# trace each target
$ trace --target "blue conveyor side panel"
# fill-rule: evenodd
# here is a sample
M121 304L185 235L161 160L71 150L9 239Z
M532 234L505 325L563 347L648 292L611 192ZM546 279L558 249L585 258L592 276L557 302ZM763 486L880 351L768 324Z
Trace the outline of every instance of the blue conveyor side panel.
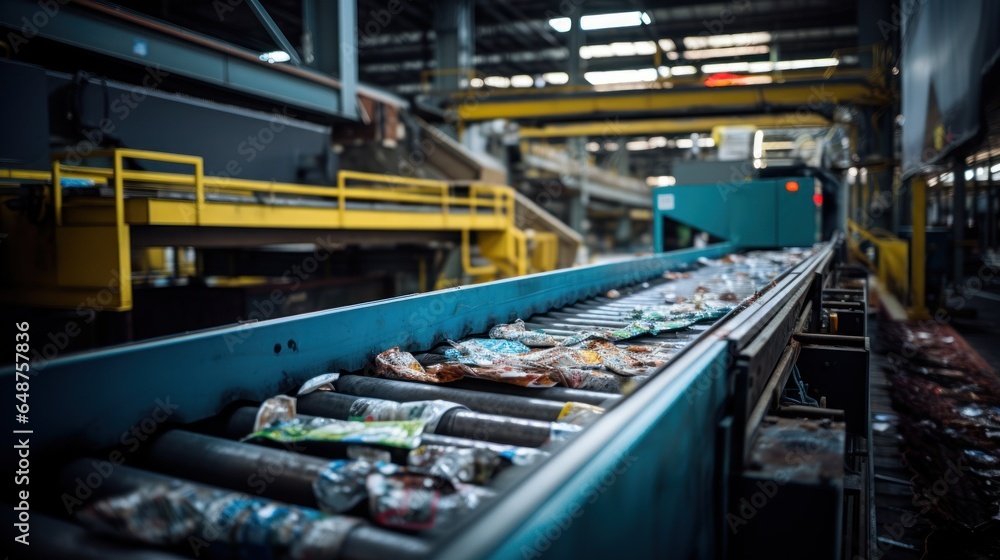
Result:
M447 338L455 339L486 330L494 324L563 306L617 287L653 278L667 269L695 261L700 257L718 257L735 249L727 243L607 264L576 268L335 309L243 325L221 328L70 356L47 363L33 363L31 423L34 430L33 451L94 449L120 443L127 431L166 403L173 407L169 420L188 423L212 416L232 402L244 399L259 401L294 388L312 376L329 371L362 369L374 355L394 345L415 350L427 349ZM0 370L0 381L13 388L14 369ZM44 333L31 333L34 340L44 340Z

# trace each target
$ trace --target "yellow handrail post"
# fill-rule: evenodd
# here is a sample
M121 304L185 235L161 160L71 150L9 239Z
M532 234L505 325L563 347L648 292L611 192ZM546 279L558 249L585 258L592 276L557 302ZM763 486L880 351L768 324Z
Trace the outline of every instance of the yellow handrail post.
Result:
M202 222L202 217L205 204L204 179L204 168L203 159L199 157L194 163L195 173L195 223L200 226Z
M528 261L527 240L525 235L522 233L517 239L518 245L517 263L518 269L518 274L521 276L526 275L528 271Z
M516 201L516 197L511 189L504 189L506 198L508 199L508 224L514 225L515 221Z
M115 221L116 226L120 228L124 225L124 187L123 164L122 152L116 149L113 153L113 171L114 193Z
M919 176L912 179L911 184L912 225L911 252L911 285L910 317L916 319L927 318L925 286L926 242L926 178Z
M864 175L864 180L859 180L861 191L861 199L860 214L862 226L866 228L870 227L869 211L870 191L869 176L870 174L866 172ZM860 172L857 178L861 179L862 175Z
M337 183L338 212L340 221L340 227L345 227L346 196L345 190L346 186L346 177L343 171L338 172Z
M446 183L441 185L442 197L443 224L446 228L448 224L449 212L449 194L450 186Z
M56 226L62 226L62 201L61 178L61 162L57 159L52 161L52 178L53 200L55 220Z
M463 270L468 276L481 276L495 274L497 269L495 265L490 265L478 267L474 267L471 262L471 237L469 229L463 229L461 233L461 259Z

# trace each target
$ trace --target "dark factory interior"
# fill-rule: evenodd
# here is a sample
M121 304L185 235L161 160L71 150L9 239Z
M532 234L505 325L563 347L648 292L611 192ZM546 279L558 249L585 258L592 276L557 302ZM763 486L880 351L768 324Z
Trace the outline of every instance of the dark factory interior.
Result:
M0 304L9 349L0 356L9 474L4 558L108 560L337 560L674 558L704 560L981 560L1000 556L1000 2L965 0L200 0L3 0L0 11Z

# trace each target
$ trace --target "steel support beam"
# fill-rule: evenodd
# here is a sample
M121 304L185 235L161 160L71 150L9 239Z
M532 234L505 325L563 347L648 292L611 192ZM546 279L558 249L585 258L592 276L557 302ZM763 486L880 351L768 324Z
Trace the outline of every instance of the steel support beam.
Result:
M911 275L910 284L910 314L912 319L921 319L927 316L925 287L926 279L926 198L927 180L922 176L916 176L911 181L912 234L910 250L911 263L910 268Z
M586 92L553 94L549 92L514 96L504 99L502 95L493 95L490 100L474 103L461 103L461 99L455 99L459 119L470 122L502 118L514 120L527 119L603 119L609 117L639 117L655 115L730 114L797 110L803 107L812 112L820 112L825 107L847 103L882 106L891 100L888 96L865 81L843 81L829 80L750 86L733 86L729 87L641 90L622 92Z
M471 0L446 0L438 4L434 20L435 40L434 44L437 73L434 81L435 89L445 91L459 91L463 79L467 79L466 73L473 69L473 59L475 52L475 2Z
M953 161L953 234L953 242L952 261L953 265L952 280L955 286L959 285L962 280L964 265L964 239L967 220L967 197L965 171L965 157L956 157ZM975 212L975 198L974 196L973 212Z
M563 138L583 136L595 136L602 137L610 134L624 136L634 135L673 134L688 134L694 132L707 132L718 126L753 126L760 128L826 127L832 124L827 118L819 114L791 114L767 114L748 116L728 116L680 119L650 119L627 121L617 121L610 123L603 121L593 122L555 123L537 127L520 127L519 132L520 138Z
M248 5L253 13L265 28L270 36L281 48L284 52L288 54L292 63L298 66L303 62L297 51L277 25L263 6L259 0L249 0Z
M569 32L568 48L569 48L567 71L570 85L583 85L587 83L584 77L584 73L586 69L586 62L580 55L580 49L585 43L584 33L581 26L581 15L577 12L571 19L571 28Z
M186 31L186 30L123 12L89 0L79 0L63 7L56 17L51 17L46 25L38 30L38 36L69 46L108 56L169 75L183 76L214 86L221 87L328 116L353 117L353 113L346 115L342 112L342 83L328 76L300 67L262 62L257 53ZM11 33L19 33L23 18L29 20L38 10L37 3L26 0L11 0L0 3L0 26L12 29ZM134 48L141 43L142 49Z

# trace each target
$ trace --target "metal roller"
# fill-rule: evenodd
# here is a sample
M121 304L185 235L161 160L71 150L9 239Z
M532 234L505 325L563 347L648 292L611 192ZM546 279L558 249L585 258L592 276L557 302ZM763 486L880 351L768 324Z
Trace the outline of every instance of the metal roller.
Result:
M539 447L549 440L553 426L551 422L487 414L459 409L453 409L443 413L433 433L437 434L528 447ZM351 403L365 397L328 392L314 392L298 399L297 410L305 414L338 419L348 419ZM423 386L414 383L392 382L407 385Z
M32 511L30 520L31 530L37 537L30 539L30 546L22 546L17 557L22 559L39 560L182 560L186 558L165 551L161 551L96 535L75 524Z
M337 391L344 394L406 402L440 399L461 404L477 412L488 414L544 421L556 421L566 403L544 399L485 392L426 384L352 375L341 376L335 383Z
M158 438L150 447L146 463L152 468L171 475L308 507L317 507L311 484L329 461L297 453L179 430L171 430Z
M620 395L587 390L562 387L530 388L484 380L466 378L449 383L447 387L491 393L550 400L562 403L574 401L607 408L622 399Z
M540 421L483 414L461 410L455 410L443 416L435 432L445 435L527 447L539 447L550 440L554 427L553 423Z
M107 461L83 458L74 460L59 475L60 489L71 494L77 491L78 485L96 473L109 473L92 491L85 504L92 503L96 500L133 491L146 486L179 480L173 477L140 469L113 464ZM338 554L333 560L374 560L378 558L392 558L396 560L414 560L427 557L430 550L429 544L426 540L374 526L359 519L357 525L348 532ZM132 556L126 557L147 560L172 560L172 556ZM220 489L213 485L185 480L182 481L205 490ZM211 464L199 473L215 470ZM78 554L68 558L90 558ZM99 558L115 558L112 556L102 556ZM198 434L184 434L194 436Z
M489 449L497 451L503 450L507 444L499 444L495 442L478 440L447 435L426 433L421 436L421 444L454 447ZM223 435L234 439L243 437L252 431L257 412L257 408L247 406L237 409L230 415L225 425ZM296 450L302 453L333 459L347 458L346 445L335 442L309 441L296 442ZM369 445L389 452L393 462L400 464L405 464L409 450L373 445ZM268 440L262 440L254 444L272 447L281 447L285 444ZM315 417L314 415L298 414L297 417L305 423Z

